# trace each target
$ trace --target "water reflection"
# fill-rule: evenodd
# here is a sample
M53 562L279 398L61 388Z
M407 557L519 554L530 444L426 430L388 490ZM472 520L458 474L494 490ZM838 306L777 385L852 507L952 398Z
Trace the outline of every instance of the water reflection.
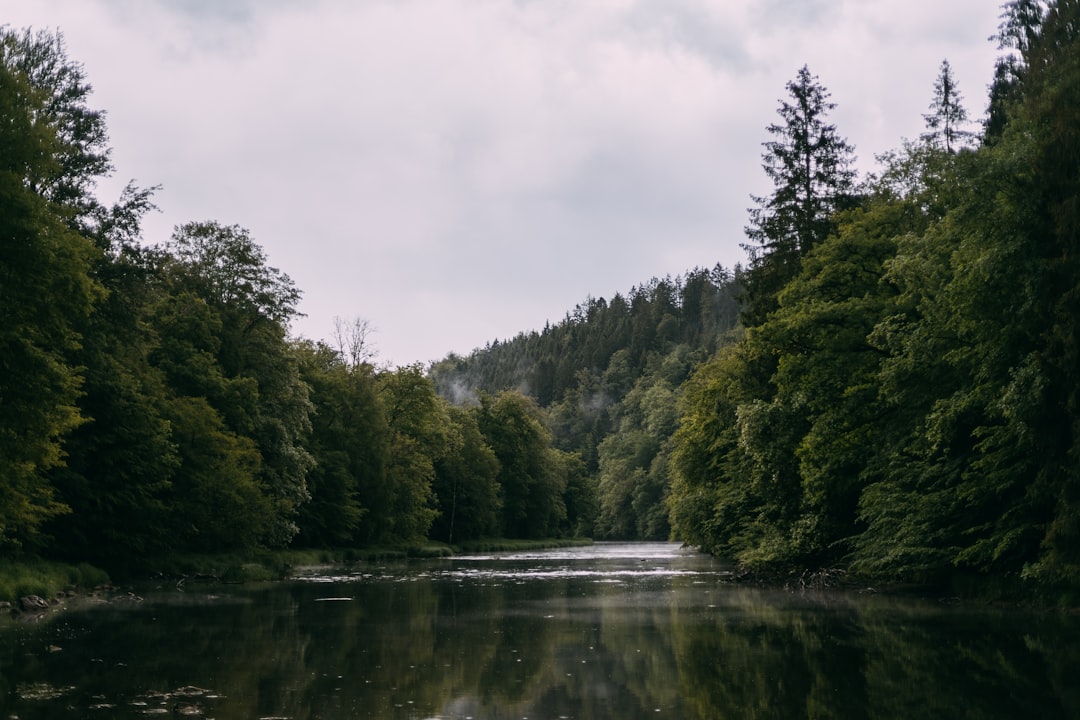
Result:
M220 718L515 718L650 718L935 717L950 718L1079 717L1080 697L1073 678L1080 652L1078 618L848 594L788 593L732 585L723 564L668 544L602 544L589 548L525 554L476 556L359 569L356 573L314 572L291 583L207 588L204 592L151 592L142 603L71 610L47 625L0 627L0 718L125 718L184 715Z

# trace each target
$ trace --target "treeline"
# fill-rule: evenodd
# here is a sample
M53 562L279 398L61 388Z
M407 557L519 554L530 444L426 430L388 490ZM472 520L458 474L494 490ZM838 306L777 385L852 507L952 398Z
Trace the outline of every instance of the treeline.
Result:
M677 422L677 405L681 387L693 369L727 343L738 322L741 268L730 271L718 265L711 270L695 269L677 278L654 279L612 299L589 298L556 324L478 349L466 357L452 355L432 366L429 373L441 397L467 407L483 395L512 389L533 397L544 411L557 449L580 456L598 494L599 513L592 531L597 538L665 540L671 535L668 519L668 459Z
M806 67L790 83L762 155L773 193L755 199L747 232L748 268L701 270L653 281L607 300L589 298L559 323L431 366L381 370L368 361L362 323L342 327L335 346L288 336L300 293L242 228L207 222L185 224L161 245L145 246L138 227L154 192L132 186L110 207L94 198L94 181L111 171L103 116L87 106L89 87L57 35L2 30L0 45L0 552L125 565L161 553L301 545L342 547L492 536L681 539L755 570L781 572L842 568L874 578L976 585L1029 593L1076 593L1080 572L1080 0L1007 2L986 116L980 127L971 123L947 61L933 85L924 135L881 157L875 173L859 179L852 168L853 149L828 121L830 95Z
M595 495L578 457L555 449L537 404L518 392L491 394L466 411L441 400L422 368L379 369L367 361L362 323L340 326L337 348L288 336L300 294L288 276L267 264L264 253L243 228L211 222L185 223L164 243L147 247L140 236L140 220L152 207L153 190L129 186L117 203L105 205L93 195L95 181L111 172L105 117L87 104L90 89L81 67L67 57L61 35L0 30L0 555L90 561L109 568L134 567L160 555L288 546L345 547L415 543L431 537L455 542L482 537L533 538L589 534L596 511Z
M879 172L857 185L849 164L851 149L825 118L832 106L824 89L805 68L790 85L763 157L775 190L751 212L745 334L697 371L687 385L672 463L671 512L677 536L754 569L798 570L843 566L869 576L921 582L971 583L984 590L1060 593L1075 600L1080 576L1080 2L1016 0L1005 5L988 115L979 133L971 130L949 64L942 64L922 137L881 158Z

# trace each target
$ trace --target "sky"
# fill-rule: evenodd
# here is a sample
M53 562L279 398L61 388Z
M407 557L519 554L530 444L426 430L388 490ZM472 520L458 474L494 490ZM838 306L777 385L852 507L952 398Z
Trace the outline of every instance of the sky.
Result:
M161 244L182 223L207 220L243 227L304 295L291 333L314 340L332 338L336 321L366 321L377 362L388 366L429 362L556 323L587 297L609 298L655 278L746 261L742 246L752 196L770 194L760 156L787 84L805 64L837 103L828 118L855 149L860 172L873 171L876 156L920 135L942 61L948 59L970 117L982 119L995 56L1000 3L987 0L0 0L0 24L62 31L71 60L81 63L94 90L90 105L106 112L115 172L97 187L102 201L113 201L127 182L161 187L143 229L145 244Z

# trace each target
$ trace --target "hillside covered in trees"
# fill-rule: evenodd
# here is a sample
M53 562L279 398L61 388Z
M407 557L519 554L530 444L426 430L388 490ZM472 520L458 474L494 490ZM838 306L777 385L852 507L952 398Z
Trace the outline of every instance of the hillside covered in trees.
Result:
M654 279L610 300L588 298L557 324L476 350L467 357L451 356L433 365L429 371L439 395L457 404L469 405L508 389L531 396L544 413L556 448L580 457L598 495L598 514L590 534L603 539L667 539L671 532L668 520L668 459L677 422L677 400L692 369L716 352L738 324L739 275L718 266L710 271L697 269L677 278Z
M790 82L764 146L763 167L775 191L754 201L746 236L751 265L740 276L740 324L734 332L713 324L708 338L681 337L669 346L623 338L618 350L595 353L626 302L589 302L558 326L438 364L432 375L447 398L467 388L521 387L549 409L555 441L582 453L597 476L600 507L596 530L600 537L657 537L670 525L672 535L757 571L788 573L840 569L879 579L1074 597L1080 583L1080 456L1077 245L1080 228L1080 3L1018 0L1004 5L997 61L983 122L971 122L947 60L933 85L923 135L882 156L873 175L859 179L852 168L853 149L827 118L834 106L824 85L804 66ZM656 327L680 327L678 312L654 314ZM653 285L661 297L680 295L677 283ZM732 286L721 280L712 289L725 296ZM640 301L657 302L647 289L636 291Z
M104 117L88 105L90 86L58 34L0 30L0 556L38 556L132 569L166 554L296 546L341 548L491 537L675 538L732 559L748 570L785 574L843 569L865 577L1075 599L1080 576L1080 0L1014 0L1004 6L998 61L981 123L969 118L947 61L929 89L924 134L883 155L870 176L855 175L851 147L827 117L834 106L824 84L804 66L790 82L762 147L772 193L754 199L746 235L748 267L701 269L643 284L610 299L588 298L559 323L423 367L375 367L364 349L364 324L343 325L333 344L290 336L300 292L241 226L191 221L154 245L141 238L140 220L153 206L153 188L130 187L111 205L94 195L95 180L111 172Z

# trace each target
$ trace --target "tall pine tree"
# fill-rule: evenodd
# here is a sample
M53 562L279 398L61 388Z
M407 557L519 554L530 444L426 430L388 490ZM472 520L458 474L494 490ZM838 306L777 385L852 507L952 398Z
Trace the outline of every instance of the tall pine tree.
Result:
M923 115L928 131L922 135L923 139L951 154L965 147L974 135L964 127L968 121L967 113L962 104L962 97L948 60L943 60L934 87L934 96L929 107L929 112Z
M787 85L790 101L781 101L778 112L783 122L769 125L768 131L775 139L764 142L763 169L774 185L774 192L768 197L751 196L758 205L750 210L750 224L746 230L750 243L743 245L750 255L751 269L748 275L743 321L751 326L760 324L775 307L777 293L798 271L802 257L825 238L833 228L833 217L836 211L851 205L854 190L853 149L826 118L835 105L829 101L829 93L804 65Z

